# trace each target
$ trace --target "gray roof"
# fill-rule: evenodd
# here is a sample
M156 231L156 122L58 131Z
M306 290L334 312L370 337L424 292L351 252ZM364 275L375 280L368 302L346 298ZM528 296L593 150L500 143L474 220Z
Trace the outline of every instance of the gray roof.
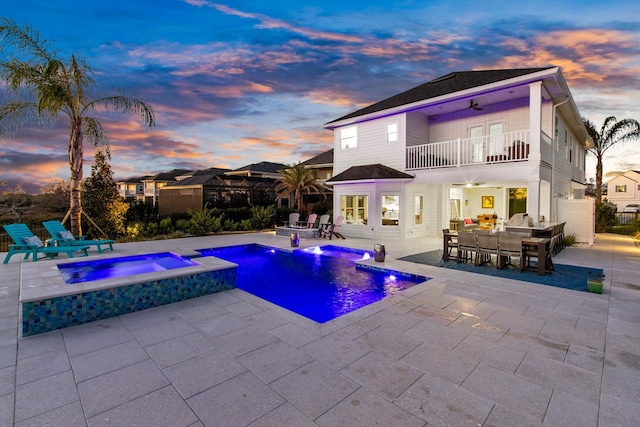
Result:
M334 149L329 149L331 150L326 151L315 156L301 163L304 165L307 166L333 164L334 158Z
M202 185L207 187L243 186L249 188L254 188L262 186L269 187L274 186L277 181L275 178L228 175L221 173L217 174L209 174L195 175L182 180L169 183L163 188L174 188L193 185Z
M150 177L145 178L145 180L160 181L175 181L177 176L185 175L193 172L192 170L178 169L174 169L167 172L162 172Z
M233 170L233 172L242 171L250 171L270 173L277 173L278 171L287 167L287 165L279 163L267 162L259 162L261 163L252 164Z
M330 183L348 181L367 180L378 179L410 179L414 178L412 175L402 172L381 164L371 164L373 165L353 166L329 179L325 182Z
M229 169L212 167L207 169L201 170L196 171L193 175L193 176L206 175L217 175L225 173L231 170Z
M179 181L174 181L167 184L166 187L197 185L205 184L216 177L216 174L202 174L200 175L196 175L183 179Z
M115 181L117 182L130 183L142 183L142 180L151 178L149 177L151 176L141 176L137 177L130 177L125 179L119 180Z
M383 100L364 108L329 122L327 124L393 108L453 93L460 91L530 74L531 74L555 67L546 67L542 68L509 69L474 71L453 72Z

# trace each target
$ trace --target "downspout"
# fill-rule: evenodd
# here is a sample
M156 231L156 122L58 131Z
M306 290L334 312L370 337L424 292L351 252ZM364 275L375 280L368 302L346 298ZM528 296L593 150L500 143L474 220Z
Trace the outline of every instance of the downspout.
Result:
M555 166L556 141L557 137L556 132L556 112L557 108L568 102L571 99L568 97L560 103L553 105L552 118L552 131L553 135L552 140L552 158L551 181L552 198L551 203L555 198L555 172L556 164ZM552 222L557 222L557 204L556 206L552 206L553 210L552 214L552 218L548 219Z

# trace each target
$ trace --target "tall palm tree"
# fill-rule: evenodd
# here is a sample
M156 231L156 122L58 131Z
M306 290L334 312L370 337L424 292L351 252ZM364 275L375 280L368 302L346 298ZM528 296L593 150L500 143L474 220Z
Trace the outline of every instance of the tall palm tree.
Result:
M602 201L602 189L603 157L605 152L610 148L619 143L634 141L640 137L640 123L633 119L624 119L619 121L613 116L608 116L599 131L593 123L585 118L583 120L585 126L594 143L594 147L588 149L589 152L595 155L597 160L596 169L596 200L598 203Z
M303 193L322 193L323 185L317 179L314 174L313 170L306 168L301 162L287 167L278 171L280 175L276 189L278 199L281 199L291 194L295 202L296 209L301 209L303 205Z
M90 114L95 111L102 111L106 110L137 113L148 128L155 126L155 117L151 106L141 100L121 95L116 95L93 99L86 93L95 86L92 69L73 55L66 61L59 59L55 51L50 48L48 42L40 39L39 33L26 25L20 26L10 19L2 17L0 21L0 48L4 57L0 62L0 76L5 80L8 87L12 89L15 99L0 106L0 124L14 120L13 124L23 125L29 114L37 113L37 118L54 121L60 114L69 118L70 134L68 148L68 158L70 169L70 209L71 229L74 234L81 235L81 184L83 176L83 157L85 140L95 146L106 142L106 136L100 121ZM27 94L35 95L35 101L23 98ZM13 49L16 53L12 58L8 55Z

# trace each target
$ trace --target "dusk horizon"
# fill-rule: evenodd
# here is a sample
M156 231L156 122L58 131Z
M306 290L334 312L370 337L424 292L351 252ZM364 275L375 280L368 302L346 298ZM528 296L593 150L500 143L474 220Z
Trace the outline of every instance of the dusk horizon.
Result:
M151 175L175 169L198 170L214 167L232 169L264 161L294 165L334 147L332 131L322 128L325 123L454 71L523 68L555 66L560 67L581 115L600 127L607 116L640 120L636 101L640 96L640 23L630 0L608 2L605 9L596 1L537 2L528 6L497 1L484 2L482 11L472 1L403 2L400 6L379 2L297 2L295 8L278 0L260 4L233 1L222 4L201 0L150 2L97 1L92 4L55 4L38 0L11 0L0 8L0 15L38 31L63 60L75 54L95 70L96 97L122 93L140 98L154 107L157 125L147 130L134 114L107 113L99 115L110 139L111 164L116 180ZM69 180L67 152L69 125L62 116L52 126L27 126L0 138L0 178L10 189L19 184L29 193L36 193L54 179ZM627 170L640 170L640 143L619 145L607 152L604 159L604 182ZM93 147L86 145L84 176L89 176L93 158ZM595 157L587 155L586 180L595 177Z

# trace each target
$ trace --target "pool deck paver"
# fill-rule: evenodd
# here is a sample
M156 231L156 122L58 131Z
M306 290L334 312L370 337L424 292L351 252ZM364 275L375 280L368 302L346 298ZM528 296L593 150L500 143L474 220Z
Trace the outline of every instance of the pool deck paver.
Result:
M16 256L0 270L0 425L129 426L372 426L636 426L640 411L640 251L627 236L600 234L592 247L568 247L553 262L603 268L606 274L605 294L597 295L399 261L402 256L441 248L441 239L429 238L384 242L388 252L384 267L432 277L429 281L325 324L318 324L237 289L25 338L18 336L18 301L21 260ZM165 250L184 251L208 247L258 242L287 249L290 239L269 232L121 244L99 258ZM301 239L300 247L333 244L371 250L375 241L349 238L345 240Z

